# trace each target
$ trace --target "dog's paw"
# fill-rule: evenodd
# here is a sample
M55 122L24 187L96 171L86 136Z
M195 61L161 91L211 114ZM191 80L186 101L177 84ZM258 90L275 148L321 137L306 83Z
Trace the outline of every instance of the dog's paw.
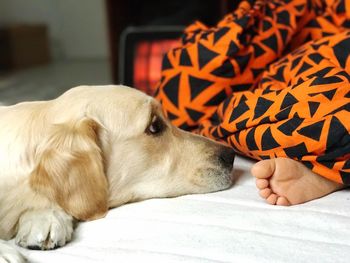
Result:
M23 263L27 262L23 255L18 252L15 248L5 243L4 241L0 240L0 263Z
M31 249L40 250L48 250L63 246L64 245L71 240L73 231L73 218L61 210L47 209L44 210L35 210L26 212L20 217L16 239L16 243L17 245Z

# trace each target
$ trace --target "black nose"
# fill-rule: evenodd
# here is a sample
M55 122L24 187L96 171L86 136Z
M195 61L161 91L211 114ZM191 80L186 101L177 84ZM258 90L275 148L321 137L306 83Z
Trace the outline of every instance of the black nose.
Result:
M222 164L226 166L233 166L234 156L235 158L235 153L233 149L229 147L223 147L220 151L219 155L219 159Z

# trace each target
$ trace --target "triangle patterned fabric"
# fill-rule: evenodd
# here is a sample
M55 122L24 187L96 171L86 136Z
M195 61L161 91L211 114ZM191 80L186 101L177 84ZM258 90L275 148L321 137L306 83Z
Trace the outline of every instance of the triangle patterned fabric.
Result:
M182 40L184 45L169 52L163 60L162 78L158 87L156 98L161 102L165 113L174 125L231 145L238 153L258 160L279 157L288 157L303 163L314 172L336 182L350 185L350 49L350 0L241 0L236 10L226 16L214 28L209 28L199 22L190 25L185 31Z

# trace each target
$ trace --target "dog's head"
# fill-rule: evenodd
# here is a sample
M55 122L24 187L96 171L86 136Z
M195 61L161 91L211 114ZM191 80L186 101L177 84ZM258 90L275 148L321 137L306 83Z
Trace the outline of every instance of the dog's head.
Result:
M181 130L173 126L163 115L160 104L152 98L134 89L121 86L102 86L100 87L79 87L71 90L52 102L50 110L53 123L48 130L48 135L38 147L38 162L31 176L31 186L52 198L64 209L78 219L87 220L103 216L109 207L114 207L125 203L157 197L172 197L187 194L212 192L228 188L233 182L232 170L234 155L233 150L211 140Z

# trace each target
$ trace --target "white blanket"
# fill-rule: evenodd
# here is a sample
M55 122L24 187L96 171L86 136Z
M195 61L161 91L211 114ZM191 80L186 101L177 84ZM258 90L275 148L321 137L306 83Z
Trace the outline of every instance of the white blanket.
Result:
M258 196L254 181L249 172L252 162L236 156L235 165L235 173L239 178L234 187L225 191L200 195L192 195L168 199L155 199L127 205L111 210L105 219L79 224L76 230L74 239L64 247L51 251L32 251L21 249L22 253L33 263L57 263L152 262L278 262L350 262L350 190L344 190L305 204L292 207L269 206Z

